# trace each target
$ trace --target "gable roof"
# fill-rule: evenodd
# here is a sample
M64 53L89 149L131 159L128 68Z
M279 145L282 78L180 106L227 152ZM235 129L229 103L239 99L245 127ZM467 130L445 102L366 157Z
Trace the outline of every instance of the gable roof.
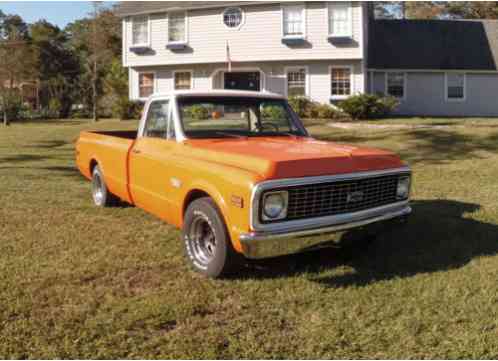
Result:
M261 1L248 1L244 2L232 1L120 1L115 7L115 14L120 17L124 17L133 15L157 13L180 10L200 9L207 8L214 8L230 6L251 5L249 4L261 3Z
M453 70L483 70L494 71L498 70L498 21L494 20L376 20L371 22L368 55L368 67L374 69Z

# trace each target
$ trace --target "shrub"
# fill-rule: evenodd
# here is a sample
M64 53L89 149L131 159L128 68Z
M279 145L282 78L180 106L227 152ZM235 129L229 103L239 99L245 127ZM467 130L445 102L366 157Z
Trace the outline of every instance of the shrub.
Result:
M391 97L382 97L378 95L366 94L352 96L340 103L339 106L344 112L348 114L354 119L373 119L385 117L393 111L399 104L395 98Z
M141 102L134 101L130 101L127 97L120 97L114 103L112 107L112 115L117 118L123 120L136 119L140 118L143 105Z
M22 102L22 98L17 93L13 93L4 95L3 104L5 107L5 112L9 121L21 119L22 114L26 109ZM2 113L4 112L4 109L1 109Z
M59 117L62 109L62 105L61 101L57 98L51 98L49 102L49 107L48 105L51 114L55 117Z
M307 113L309 112L309 108L311 107L313 103L307 98L302 96L293 96L288 99L289 104L296 113L297 114L301 117L307 117Z
M209 118L209 113L210 109L201 105L191 105L186 111L189 116L193 119L191 120L205 120Z
M316 116L314 116L314 118L325 119L334 119L339 117L340 115L340 111L330 105L326 104L318 104L314 106L316 112Z
M282 107L274 106L269 106L264 108L262 112L262 116L265 120L270 121L278 122L286 118L284 111Z

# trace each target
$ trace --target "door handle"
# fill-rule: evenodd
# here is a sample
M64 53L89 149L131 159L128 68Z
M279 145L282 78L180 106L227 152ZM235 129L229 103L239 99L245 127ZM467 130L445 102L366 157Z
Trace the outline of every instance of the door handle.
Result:
M132 152L136 154L140 154L141 152L141 150L137 149L133 149Z

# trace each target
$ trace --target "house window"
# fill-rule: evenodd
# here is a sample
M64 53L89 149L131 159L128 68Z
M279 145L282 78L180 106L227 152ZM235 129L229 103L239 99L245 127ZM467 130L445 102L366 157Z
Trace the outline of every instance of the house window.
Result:
M328 6L329 36L338 37L352 37L352 19L351 2L331 2Z
M446 73L446 99L449 101L461 101L465 100L466 95L465 93L466 77L465 73Z
M346 98L351 95L352 88L352 84L351 80L352 72L350 68L331 68L331 92L332 98Z
M304 37L305 23L305 5L287 5L282 7L283 29L283 37Z
M233 8L227 8L223 13L223 21L225 25L229 28L238 28L241 26L243 19L243 14L241 9L239 8L235 8L231 7Z
M174 73L174 89L177 90L190 90L192 87L192 72L190 71L179 71Z
M153 94L154 92L154 86L155 74L153 73L140 73L139 76L139 98L146 98Z
M133 18L132 23L132 45L148 45L149 41L149 20L148 16L138 16Z
M182 43L186 42L186 12L176 12L174 13L169 13L168 18L168 41L171 43Z
M287 96L307 96L306 82L306 78L307 74L306 68L293 68L288 70L287 71Z
M386 76L386 91L387 95L397 98L401 99L405 98L406 93L405 89L406 83L406 78L405 73L399 72L388 72Z

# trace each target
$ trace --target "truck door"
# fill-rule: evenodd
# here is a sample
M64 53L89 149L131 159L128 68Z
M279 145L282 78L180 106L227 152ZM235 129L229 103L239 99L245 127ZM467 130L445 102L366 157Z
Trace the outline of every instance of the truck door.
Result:
M142 133L137 139L130 153L129 166L129 178L130 190L135 204L140 207L168 222L171 208L171 199L170 192L175 191L171 184L170 166L173 149L177 145L174 135L170 106L170 101L166 99L159 99L151 102L148 108Z

